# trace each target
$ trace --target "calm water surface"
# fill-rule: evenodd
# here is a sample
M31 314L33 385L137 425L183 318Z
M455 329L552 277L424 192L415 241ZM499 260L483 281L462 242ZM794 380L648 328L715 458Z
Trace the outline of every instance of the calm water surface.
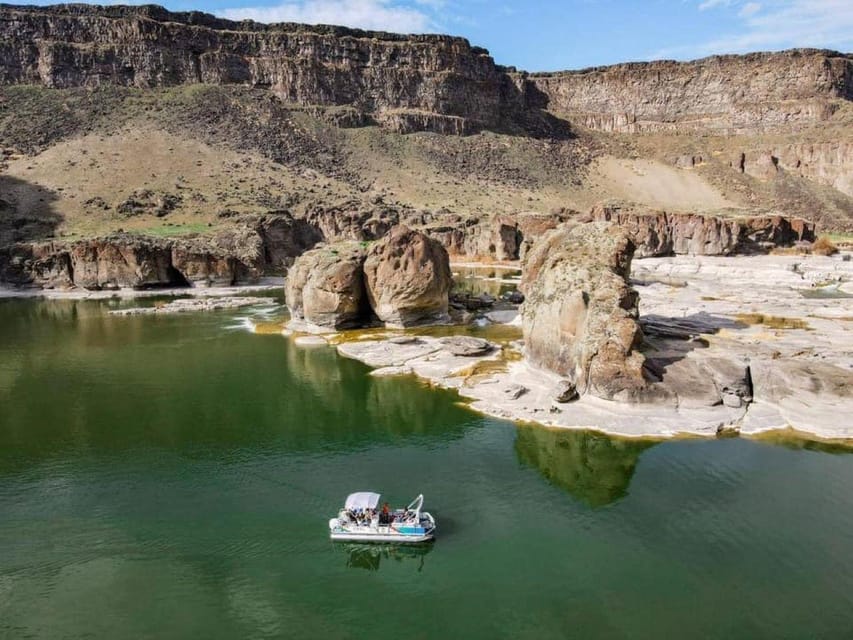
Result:
M853 457L843 450L792 442L784 446L740 439L656 443L623 441L591 433L557 432L483 418L463 408L453 393L431 389L413 379L372 379L361 364L338 358L331 348L299 349L279 336L253 335L240 328L242 313L154 317L107 317L111 302L1 301L0 306L0 638L373 638L853 638ZM434 545L414 550L333 545L327 538L327 523L349 491L376 489L398 504L422 491L439 522L440 538Z

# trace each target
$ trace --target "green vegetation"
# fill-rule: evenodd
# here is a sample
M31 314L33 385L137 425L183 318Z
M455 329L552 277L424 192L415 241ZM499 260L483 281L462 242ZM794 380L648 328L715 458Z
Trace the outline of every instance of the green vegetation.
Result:
M199 222L197 223L179 223L175 224L167 223L156 226L144 227L133 231L141 235L145 235L157 237L177 237L195 234L204 234L209 233L215 229L208 223Z

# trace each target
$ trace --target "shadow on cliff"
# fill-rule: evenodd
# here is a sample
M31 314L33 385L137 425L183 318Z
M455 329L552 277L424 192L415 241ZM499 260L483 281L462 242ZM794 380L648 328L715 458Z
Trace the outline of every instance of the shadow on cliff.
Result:
M517 430L515 449L521 463L537 469L550 483L564 490L577 499L593 507L600 507L612 503L626 495L640 455L656 443L650 441L613 438L598 432L543 428L539 426L518 425Z
M6 246L18 242L27 242L52 238L64 217L55 210L54 204L59 199L56 193L45 187L10 176L0 175L0 246Z
M525 79L520 89L515 83L508 83L515 94L509 98L509 104L520 103L524 105L524 111L516 117L523 130L523 135L539 139L569 140L576 137L569 122L556 116L548 110L550 98L533 83Z

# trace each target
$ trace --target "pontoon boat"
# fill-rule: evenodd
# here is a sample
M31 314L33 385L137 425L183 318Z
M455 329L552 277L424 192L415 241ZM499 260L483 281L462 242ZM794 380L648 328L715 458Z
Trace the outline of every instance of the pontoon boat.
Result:
M329 522L331 540L344 541L394 543L421 543L433 540L437 524L430 513L421 511L424 499L423 495L419 495L405 509L389 510L386 503L380 510L380 494L369 492L359 492L348 495L344 507L339 513L337 518L332 518Z

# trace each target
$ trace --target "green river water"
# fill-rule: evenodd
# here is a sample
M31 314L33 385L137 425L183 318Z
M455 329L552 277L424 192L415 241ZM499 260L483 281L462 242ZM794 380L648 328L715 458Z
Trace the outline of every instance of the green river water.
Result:
M360 363L339 358L331 348L300 348L278 335L255 335L243 329L243 317L265 310L154 317L109 317L105 311L120 303L0 300L0 638L853 638L853 457L846 449L787 439L781 444L742 439L636 442L585 432L560 432L484 418L463 407L454 393L432 389L412 378L374 379ZM440 527L435 544L416 549L335 545L328 540L327 524L349 491L377 489L397 505L422 492Z

